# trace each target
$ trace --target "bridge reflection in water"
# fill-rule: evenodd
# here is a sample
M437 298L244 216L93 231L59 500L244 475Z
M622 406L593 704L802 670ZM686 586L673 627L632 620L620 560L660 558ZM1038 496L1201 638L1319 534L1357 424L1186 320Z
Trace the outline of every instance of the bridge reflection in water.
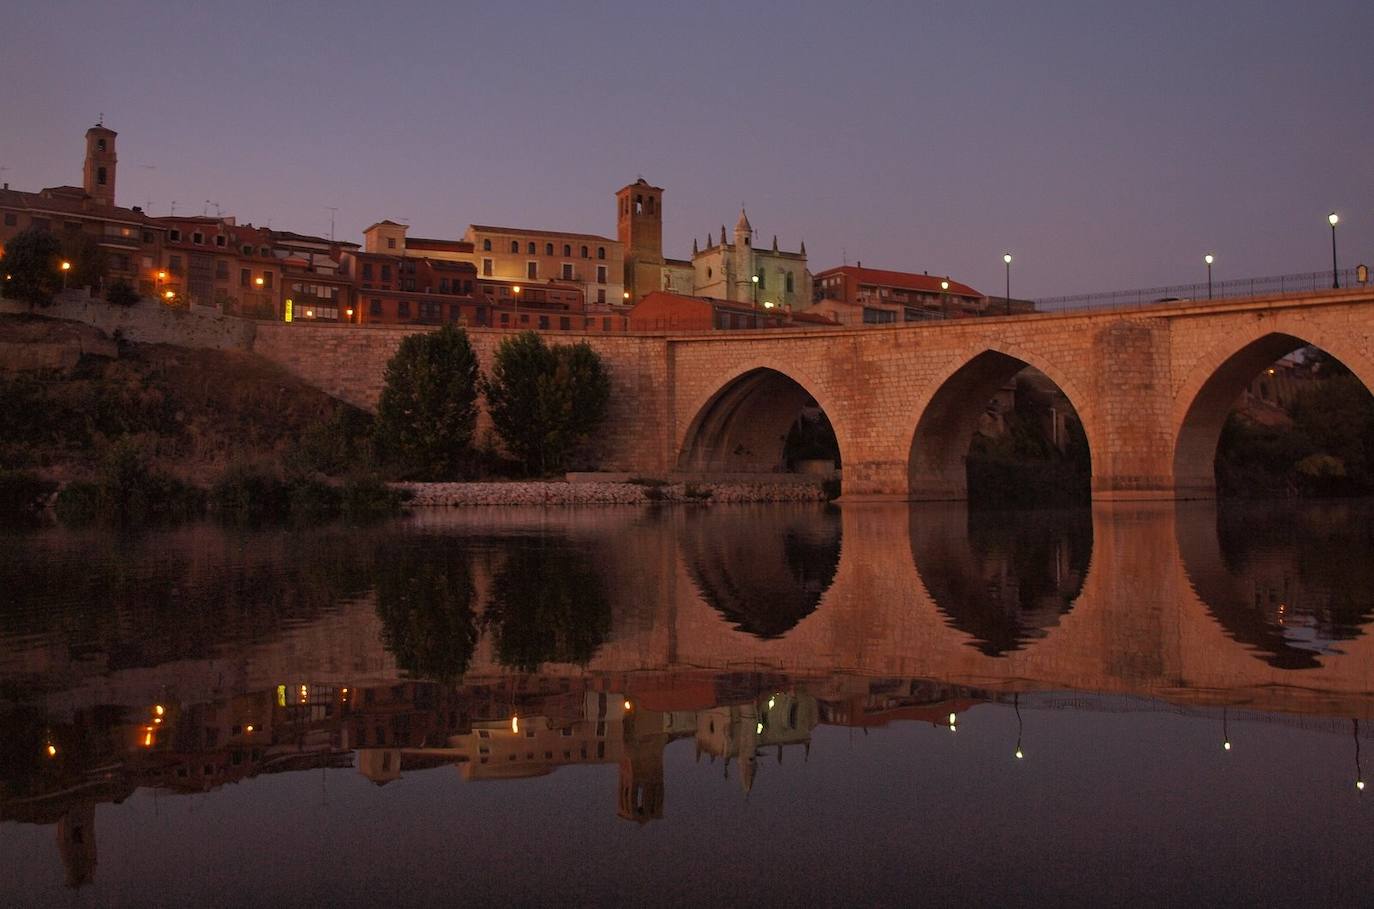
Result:
M1367 628L1374 615L1374 544L1367 505L1238 509L1165 503L1065 512L971 514L964 507L798 507L428 513L380 528L321 530L305 554L290 532L235 534L204 525L122 539L53 531L15 539L0 557L0 588L15 594L0 616L0 679L6 695L0 718L0 820L53 825L70 884L95 876L95 805L122 802L140 789L197 794L268 772L347 767L382 785L423 769L453 765L465 781L540 777L575 763L615 766L614 811L641 824L669 813L665 750L679 740L747 795L771 762L808 761L826 726L865 730L909 721L962 730L970 715L1015 716L1018 759L1025 723L1050 710L1179 712L1216 723L1229 747L1230 728L1259 720L1361 741L1374 722L1374 655Z

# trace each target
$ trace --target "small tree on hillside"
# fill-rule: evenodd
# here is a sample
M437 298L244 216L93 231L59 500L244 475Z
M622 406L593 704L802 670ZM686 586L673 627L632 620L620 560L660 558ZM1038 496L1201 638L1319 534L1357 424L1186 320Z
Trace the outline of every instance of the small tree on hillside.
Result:
M89 287L96 289L102 288L108 269L108 257L92 236L85 233L75 233L68 235L61 240L61 257L71 264L66 283L69 288Z
M573 448L587 438L604 419L610 396L609 380L596 352L586 342L549 348L536 332L524 332L502 342L495 355L490 377L484 387L492 422L511 454L523 463L528 472L546 473L560 469Z
M131 306L137 303L140 298L137 290L127 281L123 279L116 279L105 289L105 299L108 304L120 306Z
M377 416L377 440L383 457L414 478L430 480L450 479L459 475L468 459L477 415L478 363L464 330L446 326L435 332L408 336L388 364Z
M47 306L52 303L54 294L63 287L60 267L62 247L58 238L49 231L31 227L14 236L5 246L3 255L0 259L0 290L6 298L25 301L31 306Z

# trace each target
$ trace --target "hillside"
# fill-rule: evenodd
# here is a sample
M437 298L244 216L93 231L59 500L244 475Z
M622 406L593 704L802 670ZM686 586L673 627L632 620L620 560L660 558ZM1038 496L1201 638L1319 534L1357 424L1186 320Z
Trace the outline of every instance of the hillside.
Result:
M309 432L352 408L299 381L272 363L248 352L207 350L119 342L84 324L29 316L0 316L0 468L28 468L59 482L89 476L111 441L124 435L138 438L156 466L185 479L205 483L232 461L275 461L286 457Z

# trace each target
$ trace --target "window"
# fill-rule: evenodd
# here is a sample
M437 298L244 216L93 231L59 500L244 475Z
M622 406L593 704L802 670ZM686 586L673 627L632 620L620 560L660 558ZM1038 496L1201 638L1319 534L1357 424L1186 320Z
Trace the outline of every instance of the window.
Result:
M611 318L607 317L603 317L602 322L602 330L608 332L612 330L612 322Z
M549 327L549 317L545 315L541 315L538 319L538 328L542 330L547 330Z
M382 264L380 268L380 277L382 281L387 282L391 281L391 268L389 264Z
M373 276L373 270L372 263L364 263L362 266L362 278L366 280L371 280Z
M271 257L271 251L268 247L264 246L259 248L259 254L263 257Z
M147 244L151 244L154 240L153 232L145 230L146 231L142 231L142 243Z
M408 318L410 314L410 305L408 301L399 301L397 304L397 314L398 318Z
M571 244L563 244L563 256L567 257L571 256Z
M532 261L527 263L527 280L537 280L538 276L538 263Z
M511 240L511 253L518 254L520 249L518 240Z
M572 263L562 263L562 276L564 280L573 280L573 267Z
M442 304L436 302L424 301L418 304L419 317L423 320L432 321L438 321L442 319Z
M493 276L493 260L490 258L484 258L482 261L482 276Z
M503 327L509 325L510 319L510 314L506 312L500 312L500 323Z
M222 235L216 235L215 240L215 245L221 248L225 247L227 243L226 237Z
M607 266L597 266L597 283L604 284L607 282Z
M571 329L571 322L570 317L563 316L565 317L560 317L560 329L566 331Z
M589 248L585 245L580 246L580 252L581 258L589 258Z
M263 272L263 288L271 288L273 285L273 275L269 272Z
M103 166L97 168L97 183L102 186L107 185L107 169Z
M551 243L545 243L545 255L550 256L554 255L553 244Z
M488 238L483 240L483 251L492 251L492 240Z
M221 259L216 261L215 270L215 276L217 280L227 280L229 276L229 269L227 261Z
M203 245L204 241L204 234L198 231L193 233L192 238L192 242L196 245Z
M439 288L439 293L445 294L449 293L449 280L446 278L441 278Z
M107 150L107 146L106 139L100 137L97 141L97 151L103 152Z
M13 213L8 212L4 214L4 225L11 227L16 226L17 222L17 216Z
M597 252L597 258L603 261L606 257L606 252L605 247L598 247Z
M785 289L788 294L794 292L794 282L793 273L789 271L786 273L785 280Z
M376 298L370 300L369 311L371 316L378 317L382 316L382 303L380 299L374 299Z
M168 259L168 270L174 274L179 274L182 269L182 260L180 255L171 255Z
M387 247L390 249L396 249L396 241L394 237L392 238L387 238Z
M642 195L638 195L635 197L634 212L637 215L643 213L643 199Z
M600 305L605 305L606 301L606 290L603 288L597 290L597 303Z
M250 284L250 269L240 269L240 285L246 287Z
M243 245L241 248L242 255L251 256L253 252L253 247L250 245Z
M179 229L174 228L169 230L169 240L175 242L179 242L181 239L181 235Z

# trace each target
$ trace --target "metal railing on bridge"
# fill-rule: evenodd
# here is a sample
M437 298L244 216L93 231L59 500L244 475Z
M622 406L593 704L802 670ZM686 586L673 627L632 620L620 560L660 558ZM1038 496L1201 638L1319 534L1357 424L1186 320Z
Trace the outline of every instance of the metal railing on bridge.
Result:
M1090 309L1107 309L1186 301L1203 303L1223 299L1316 292L1333 289L1333 271L1325 271L1214 281L1210 287L1207 281L1185 284L1035 299L1036 312L1049 312ZM1350 268L1338 271L1340 289L1370 286L1356 283L1356 269ZM997 315L998 298L990 298L987 315Z

